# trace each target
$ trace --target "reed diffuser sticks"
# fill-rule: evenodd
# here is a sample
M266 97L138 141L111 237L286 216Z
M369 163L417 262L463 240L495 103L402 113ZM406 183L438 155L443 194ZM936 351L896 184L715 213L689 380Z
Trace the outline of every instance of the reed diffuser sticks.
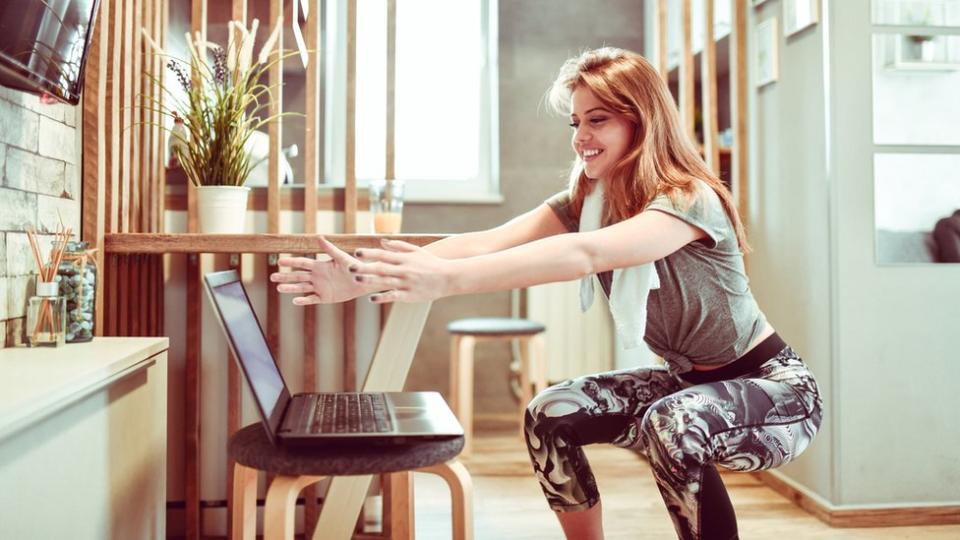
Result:
M51 283L55 282L58 267L63 258L67 243L72 235L72 230L61 223L57 228L49 258L49 263L45 264L36 231L29 227L26 231L33 255L38 268L38 280L43 283ZM31 342L36 343L44 332L51 337L57 334L56 321L53 312L50 299L45 298L41 301L40 312L33 329ZM64 321L58 321L62 325Z

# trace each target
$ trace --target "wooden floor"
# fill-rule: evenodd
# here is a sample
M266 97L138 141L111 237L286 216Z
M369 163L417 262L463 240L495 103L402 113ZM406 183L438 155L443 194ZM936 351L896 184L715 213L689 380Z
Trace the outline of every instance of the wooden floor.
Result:
M474 456L465 462L472 474L475 492L475 540L522 540L563 538L560 529L533 477L525 449L518 433L483 435L475 441ZM761 539L794 540L849 539L874 540L901 539L960 539L960 526L903 527L880 529L832 529L797 507L747 474L724 473L722 477L737 512L740 536L744 540ZM596 445L587 448L586 452L595 473L603 501L605 530L607 539L670 539L676 536L647 464L632 452L609 446ZM435 476L418 474L415 481L416 497L416 531L418 540L450 539L449 495L444 484Z

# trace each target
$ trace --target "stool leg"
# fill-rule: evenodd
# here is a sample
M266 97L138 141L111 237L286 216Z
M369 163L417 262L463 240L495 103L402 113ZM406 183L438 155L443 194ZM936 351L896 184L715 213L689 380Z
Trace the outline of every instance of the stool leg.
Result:
M519 431L522 439L524 436L524 429L523 422L525 409L533 398L530 379L531 367L531 338L528 336L518 338L521 358L520 367L520 395L519 412L520 426Z
M534 335L532 339L535 370L534 381L535 393L538 394L546 389L547 385L546 347L544 333Z
M456 364L457 380L453 383L457 389L455 393L458 405L455 412L464 430L464 447L461 453L462 456L469 457L472 452L473 414L473 368L476 339L472 336L460 336L459 343L456 355Z
M301 490L307 486L323 479L323 476L299 476L277 475L271 483L267 492L265 508L264 540L294 540L296 501Z
M473 540L473 490L471 477L465 466L455 459L448 462L419 469L415 472L435 474L443 478L447 483L451 493L452 519L452 540Z
M384 475L386 481L384 488L385 501L388 492L390 504L385 506L383 520L383 535L393 540L413 540L415 535L414 506L414 487L412 471L403 471Z
M234 462L233 469L233 483L232 487L233 495L232 500L233 504L232 513L232 540L254 540L256 535L256 528L257 506L256 500L257 488L257 470Z
M450 384L449 388L450 394L450 399L449 404L453 412L459 420L462 416L460 406L461 398L459 394L460 368L460 364L459 355L462 336L457 334L451 335L449 364L450 374Z

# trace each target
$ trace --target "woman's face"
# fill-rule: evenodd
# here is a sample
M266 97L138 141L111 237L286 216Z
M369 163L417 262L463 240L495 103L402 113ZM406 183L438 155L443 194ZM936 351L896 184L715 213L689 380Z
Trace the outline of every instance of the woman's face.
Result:
M584 171L589 179L604 179L615 163L626 154L633 135L633 125L625 118L615 114L604 106L590 89L580 86L573 91L571 99L571 127L573 128L572 147L584 164Z

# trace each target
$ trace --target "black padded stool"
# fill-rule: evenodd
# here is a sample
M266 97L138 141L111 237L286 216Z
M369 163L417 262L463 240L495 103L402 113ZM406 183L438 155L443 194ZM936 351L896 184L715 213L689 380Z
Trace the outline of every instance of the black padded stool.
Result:
M233 508L232 530L234 539L252 540L256 533L257 470L261 470L276 475L266 492L264 536L265 540L293 539L295 507L300 491L309 485L331 476L375 475L402 472L421 472L440 475L450 487L453 513L453 538L457 540L472 540L472 483L468 472L456 458L463 448L464 438L418 441L394 445L337 445L306 449L288 448L271 444L262 425L258 423L241 428L229 440L228 455L235 462L233 474ZM344 516L344 519L356 520L356 516ZM413 500L408 503L412 511Z
M535 393L546 389L546 369L543 334L546 326L538 322L525 319L492 317L460 319L449 323L447 328L451 335L450 363L451 383L450 406L464 428L465 445L461 455L470 456L472 449L473 359L476 342L483 341L519 340L521 354L520 365L510 367L519 371L521 397L519 419L522 434L523 412Z

